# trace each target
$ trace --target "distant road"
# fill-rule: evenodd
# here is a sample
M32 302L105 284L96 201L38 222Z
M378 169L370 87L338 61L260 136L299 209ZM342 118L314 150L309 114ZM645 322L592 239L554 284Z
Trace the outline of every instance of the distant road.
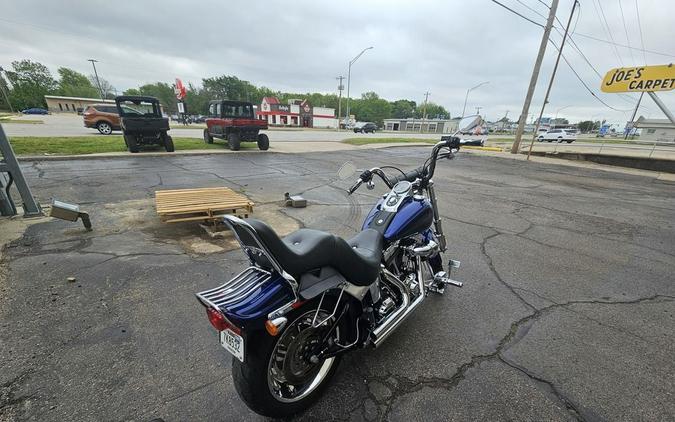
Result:
M43 116L22 116L23 119L34 120L42 120L45 124L24 124L12 123L3 125L8 136L37 136L44 137L53 136L57 137L72 136L90 136L99 134L98 130L83 127L83 117L71 114L54 114ZM356 134L350 131L315 130L299 129L295 130L290 129L266 131L272 142L293 142L312 141L339 142L345 138L356 137L382 137L434 139L440 139L440 134L381 133L371 134ZM170 131L172 136L176 137L203 138L203 128L187 129L177 128ZM112 134L121 134L119 131Z

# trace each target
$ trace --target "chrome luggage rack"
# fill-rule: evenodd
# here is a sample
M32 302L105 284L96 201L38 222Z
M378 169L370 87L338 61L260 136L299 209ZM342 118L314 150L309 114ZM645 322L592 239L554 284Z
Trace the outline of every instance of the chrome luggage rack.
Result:
M250 266L236 276L224 284L218 287L195 294L199 301L206 306L223 311L227 309L229 305L235 304L241 302L256 292L267 282L271 279L271 273L258 267Z

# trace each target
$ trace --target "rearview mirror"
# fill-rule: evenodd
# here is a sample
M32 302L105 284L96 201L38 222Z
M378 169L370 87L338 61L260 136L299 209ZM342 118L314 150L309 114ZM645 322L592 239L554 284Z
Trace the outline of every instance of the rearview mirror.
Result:
M339 179L341 180L345 180L351 177L356 173L357 169L355 165L352 162L348 161L343 164L340 168L337 173Z
M471 116L467 116L461 119L458 125L458 130L461 134L469 131L481 124L482 120L481 115L473 115Z

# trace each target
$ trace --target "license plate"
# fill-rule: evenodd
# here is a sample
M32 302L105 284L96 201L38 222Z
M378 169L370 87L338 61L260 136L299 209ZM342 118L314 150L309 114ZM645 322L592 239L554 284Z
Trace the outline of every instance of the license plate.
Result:
M220 342L223 347L230 353L242 362L244 362L244 342L243 338L239 335L228 329L220 332Z

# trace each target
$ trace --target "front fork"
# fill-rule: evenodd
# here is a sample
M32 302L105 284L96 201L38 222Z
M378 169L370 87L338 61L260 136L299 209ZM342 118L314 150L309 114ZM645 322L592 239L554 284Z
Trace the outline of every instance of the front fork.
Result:
M427 192L433 209L435 236L438 242L440 253L427 259L434 274L434 280L430 289L439 293L443 293L445 285L450 285L462 287L463 283L454 280L450 278L451 269L460 267L460 262L455 260L450 260L447 272L443 270L442 260L440 252L445 252L447 249L446 239L443 231L441 218L438 209L435 192L432 179L427 186Z
M442 227L442 223L438 209L436 201L436 197L435 192L433 185L433 181L431 179L427 186L427 192L433 209L434 221L435 235L438 241L441 252L445 252L447 248L446 245L446 239Z

